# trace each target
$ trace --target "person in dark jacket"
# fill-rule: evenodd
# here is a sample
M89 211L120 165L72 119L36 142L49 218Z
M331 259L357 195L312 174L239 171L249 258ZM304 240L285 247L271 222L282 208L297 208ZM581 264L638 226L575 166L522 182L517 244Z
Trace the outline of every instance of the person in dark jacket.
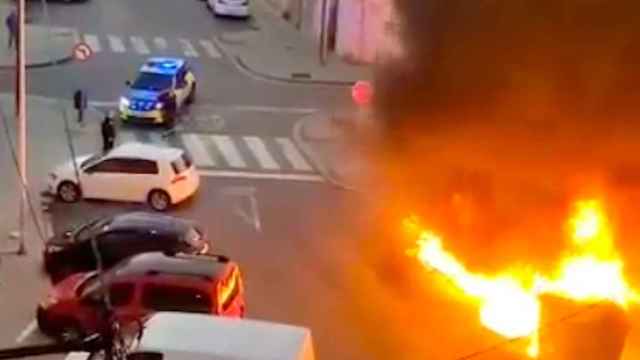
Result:
M114 147L115 137L116 136L115 129L113 122L113 118L112 114L108 114L104 119L101 125L101 132L103 144L103 150L105 153L109 151Z
M17 34L18 30L18 19L17 14L15 9L10 12L10 13L5 20L5 24L7 28L8 34L8 48L10 49L16 47Z

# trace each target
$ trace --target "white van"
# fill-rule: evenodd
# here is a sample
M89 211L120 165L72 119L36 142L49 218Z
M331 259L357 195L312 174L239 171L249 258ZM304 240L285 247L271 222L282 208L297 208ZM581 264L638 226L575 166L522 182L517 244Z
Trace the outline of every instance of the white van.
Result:
M145 322L142 334L133 344L127 360L292 360L314 360L314 353L311 332L308 328L263 321L229 318L191 313L167 312L160 312L153 315Z

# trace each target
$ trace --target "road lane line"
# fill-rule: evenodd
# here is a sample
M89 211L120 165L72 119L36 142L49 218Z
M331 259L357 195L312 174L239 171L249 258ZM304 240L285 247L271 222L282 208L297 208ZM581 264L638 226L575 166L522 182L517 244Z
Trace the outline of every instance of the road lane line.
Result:
M150 54L150 51L145 42L143 38L136 36L131 36L130 39L131 42L135 51L140 54L142 55L146 55Z
M120 104L118 102L112 101L93 101L93 100L88 102L89 106L96 107L116 107Z
M20 343L24 342L27 338L37 330L37 324L36 320L32 320L27 326L18 336L15 341L17 342L15 343Z
M71 352L66 355L65 360L88 360L91 354L88 352Z
M120 132L116 134L116 140L121 144L133 142L140 142L137 138L133 132L127 131L120 131Z
M276 141L280 146L286 158L290 162L294 169L304 171L312 171L313 169L309 163L306 160L294 143L290 139L286 138L276 138Z
M317 111L317 109L309 108L282 107L262 106L239 105L232 105L230 107L236 110L243 111L266 112L277 113L308 114L313 113Z
M215 167L215 161L207 150L206 146L198 136L194 134L183 134L182 137L183 142L188 151L193 157L196 166L202 166Z
M189 40L181 38L182 39L178 39L181 45L184 55L188 57L199 57L199 54Z
M229 166L237 168L246 168L247 164L241 156L231 137L224 135L211 135L210 138L211 138Z
M169 145L167 138L161 133L153 132L149 132L147 133L153 144L158 145L165 146Z
M99 40L98 36L90 34L84 34L83 37L85 43L87 43L91 49L93 53L96 53L101 51L100 41Z
M153 40L154 46L159 50L163 51L167 49L168 47L168 45L167 40L161 37L155 37Z
M119 37L112 35L107 35L107 40L108 38L109 45L112 51L118 53L122 53L126 52L126 49L123 42L122 41Z
M270 170L274 170L281 169L279 165L268 151L266 146L262 140L258 137L252 136L244 136L243 139L253 154L260 165L264 169Z
M215 59L220 58L221 58L221 54L212 42L208 40L199 40L200 44L205 50L210 57Z
M276 173L243 172L241 171L211 170L207 170L199 169L198 172L201 177L211 177L234 178L260 179L269 180L299 181L316 182L325 182L325 180L322 176L314 174L298 174Z

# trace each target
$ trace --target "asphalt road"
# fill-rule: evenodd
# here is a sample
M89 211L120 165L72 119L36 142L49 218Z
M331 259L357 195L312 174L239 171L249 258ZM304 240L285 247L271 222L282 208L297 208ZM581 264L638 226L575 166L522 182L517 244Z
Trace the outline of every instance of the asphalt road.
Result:
M169 0L115 1L90 1L83 3L71 4L53 3L48 6L51 25L71 28L77 30L79 35L94 37L99 44L100 49L89 61L82 63L75 62L50 68L28 70L28 85L31 93L45 96L70 98L76 88L83 88L89 92L90 100L105 102L116 101L124 89L124 81L132 79L138 68L148 56L158 54L185 55L184 46L194 47L196 55L187 57L193 65L198 81L200 102L222 105L250 105L280 107L309 108L346 106L350 100L348 89L325 86L296 85L267 82L247 76L236 68L225 53L213 43L213 56L203 49L200 43L204 41L211 43L213 37L222 33L257 30L256 20L244 21L214 18L201 1L191 0L178 2ZM44 23L43 9L37 0L31 4L34 23ZM121 52L108 51L111 41L122 44ZM0 83L0 91L10 91L13 85L11 81ZM148 51L132 44L132 39L141 41ZM161 51L155 44L159 41L165 49Z

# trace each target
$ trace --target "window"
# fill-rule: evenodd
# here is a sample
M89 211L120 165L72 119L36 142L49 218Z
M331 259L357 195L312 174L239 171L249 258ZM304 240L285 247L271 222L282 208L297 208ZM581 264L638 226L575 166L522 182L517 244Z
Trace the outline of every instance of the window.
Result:
M88 168L87 172L91 173L95 172L96 173L121 173L126 169L126 165L122 159L114 158L110 158L112 159L107 159L96 164Z
M73 237L73 241L78 243L86 241L90 239L94 234L98 234L101 228L108 225L110 223L111 219L104 220L103 218L99 218L94 220L87 224L82 226L76 230Z
M125 161L126 165L126 173L133 174L139 174L143 175L150 174L158 174L159 172L157 163L155 161L140 159L127 159L123 161Z
M209 294L200 290L185 287L166 285L148 284L143 287L142 300L142 304L145 308L156 311L179 311L184 312L207 313L211 313L211 300Z
M233 303L235 299L239 294L240 287L239 280L239 276L237 271L234 271L230 277L223 284L224 289L221 292L221 304L223 312L228 310Z
M179 70L176 77L177 81L177 87L179 88L183 88L187 85L186 78L186 70L184 66L183 68Z
M129 304L133 298L135 286L131 283L115 283L110 286L109 291L110 300L112 306L124 306Z
M171 162L171 165L175 174L178 175L191 167L193 162L191 156L185 151L183 151L181 156L177 159Z

